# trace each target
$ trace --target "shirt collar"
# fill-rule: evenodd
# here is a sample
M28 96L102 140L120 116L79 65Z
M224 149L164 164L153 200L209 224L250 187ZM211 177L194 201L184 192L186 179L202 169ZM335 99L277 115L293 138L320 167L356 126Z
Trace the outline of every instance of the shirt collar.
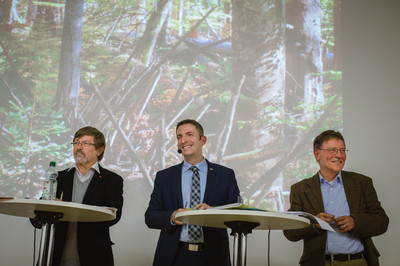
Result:
M342 184L342 178L341 171L339 171L336 177L333 181ZM320 172L318 172L320 180L320 182L321 184L328 183L322 176Z
M207 163L204 157L203 156L203 160L202 161L195 165L199 170L200 171L206 172L207 164ZM189 171L191 166L194 166L188 163L189 162L184 161L183 164L182 169L182 173L186 173L184 172Z
M90 165L89 169L93 169L100 174L99 164L98 161L96 162L91 166ZM77 169L78 169L77 164L75 163L66 171L69 171L74 168Z

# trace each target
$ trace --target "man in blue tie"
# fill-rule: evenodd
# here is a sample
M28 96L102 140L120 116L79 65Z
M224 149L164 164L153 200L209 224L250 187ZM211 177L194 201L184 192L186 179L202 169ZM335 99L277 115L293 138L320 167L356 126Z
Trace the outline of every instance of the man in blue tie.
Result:
M218 206L236 202L239 195L239 190L234 171L229 168L210 162L203 157L202 147L208 142L201 125L196 120L186 119L177 124L176 131L178 146L178 152L183 155L183 162L158 172L155 179L154 187L145 216L146 225L150 228L161 230L154 258L153 265L196 266L219 266L230 265L229 241L226 229L203 227L184 224L175 219L175 215L179 212L185 211L185 207L196 209L206 209L212 206Z

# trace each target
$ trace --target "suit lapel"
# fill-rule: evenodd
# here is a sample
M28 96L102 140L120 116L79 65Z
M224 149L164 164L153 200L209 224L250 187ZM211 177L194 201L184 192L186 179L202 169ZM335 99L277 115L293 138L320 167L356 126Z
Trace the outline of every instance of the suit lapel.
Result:
M342 171L342 179L345 192L348 204L350 211L350 213L354 213L358 211L357 209L360 190L359 186L356 185L350 177L350 175L348 172Z
M323 212L325 212L324 208L322 195L320 181L318 173L309 179L305 193L308 198L310 203L315 211L316 214Z
M210 198L213 194L213 189L215 189L217 187L216 182L217 182L216 173L216 169L213 164L206 160L208 167L207 176L206 187L203 202L210 202Z
M72 201L72 197L73 183L74 178L76 169L74 168L68 171L64 182L66 183L63 186L63 191L61 191L63 194L63 201Z
M96 171L94 171L94 174L90 182L86 192L83 199L82 203L90 203L95 192L96 190L97 192L97 188L102 182L102 176L103 168L99 165L100 174Z
M173 177L173 189L175 190L173 196L177 198L178 200L178 206L185 206L183 205L182 192L182 171L183 161L182 163L173 168L172 179Z

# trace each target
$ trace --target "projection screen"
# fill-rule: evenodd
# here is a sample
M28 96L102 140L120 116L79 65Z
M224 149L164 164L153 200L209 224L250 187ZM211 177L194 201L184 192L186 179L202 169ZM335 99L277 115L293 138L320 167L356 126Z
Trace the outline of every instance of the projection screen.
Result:
M234 169L245 203L260 208L276 211L285 211L289 206L289 190L291 184L314 174L318 169L312 154L312 140L319 132L329 128L342 131L342 70L340 52L340 1L328 0L272 0L234 1L223 0L197 1L180 0L139 1L79 0L36 2L27 0L1 1L0 32L0 170L0 197L40 198L44 172L50 161L56 161L59 171L73 165L71 141L76 130L85 125L95 126L105 134L107 145L102 165L120 174L124 179L125 208L120 228L139 224L143 226L143 214L148 202L156 172L183 160L176 150L175 124L183 119L190 118L198 120L203 126L208 140L203 152L207 159Z

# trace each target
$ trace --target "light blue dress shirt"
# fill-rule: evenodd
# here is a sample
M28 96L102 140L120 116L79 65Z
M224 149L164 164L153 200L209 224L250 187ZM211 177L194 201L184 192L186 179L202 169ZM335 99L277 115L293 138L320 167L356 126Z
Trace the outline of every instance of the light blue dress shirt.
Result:
M321 190L325 211L327 213L331 214L335 216L335 218L342 216L349 216L350 212L342 180L341 172L339 172L335 179L329 183L319 174L321 185ZM333 222L331 225L336 232L327 231L327 240L325 254L352 254L360 252L364 250L364 248L360 240L357 238L352 237L349 233L341 233L337 227Z
M192 178L193 172L189 167L193 166L185 161L184 160L182 168L182 177L181 181L182 189L182 196L183 204L182 208L185 208L185 205L190 208L192 208L195 206L190 206L190 198L192 182ZM208 165L204 157L203 160L195 166L200 170L198 170L200 177L200 183L201 197L200 202L202 203L204 199L206 184L207 179ZM192 242L188 236L188 224L184 224L182 230L180 237L180 241L187 242ZM198 242L203 244L204 240L202 235Z

